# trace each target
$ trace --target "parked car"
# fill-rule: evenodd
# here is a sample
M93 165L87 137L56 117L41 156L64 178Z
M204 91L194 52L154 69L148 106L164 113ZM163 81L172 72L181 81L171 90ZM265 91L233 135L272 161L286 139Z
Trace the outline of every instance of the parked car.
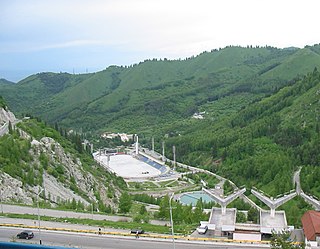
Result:
M208 228L208 226L206 225L202 225L197 228L197 232L200 234L205 234L207 232Z
M17 238L21 239L25 239L29 240L27 239L32 239L34 236L33 232L28 230L24 230L26 231L23 231L18 234L17 233Z

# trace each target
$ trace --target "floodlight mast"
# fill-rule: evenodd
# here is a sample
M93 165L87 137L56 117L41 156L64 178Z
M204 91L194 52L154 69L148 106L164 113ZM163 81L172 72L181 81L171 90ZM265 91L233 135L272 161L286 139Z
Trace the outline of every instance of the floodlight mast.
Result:
M162 161L165 161L165 143L163 140L162 145Z
M137 157L139 153L139 146L138 135L136 135L136 153Z

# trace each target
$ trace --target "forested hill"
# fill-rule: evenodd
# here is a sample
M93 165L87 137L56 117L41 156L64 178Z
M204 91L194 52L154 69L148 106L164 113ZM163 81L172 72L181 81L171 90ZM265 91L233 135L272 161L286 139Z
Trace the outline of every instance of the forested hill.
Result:
M14 84L14 83L5 79L0 78L2 79L0 79L0 84Z
M169 126L190 118L195 112L204 110L213 112L215 119L219 119L246 106L250 103L276 92L283 87L289 84L293 78L311 71L316 67L320 68L319 45L305 47L301 49L295 48L279 49L271 47L258 47L254 48L230 47L203 53L198 56L182 60L147 60L141 63L127 67L112 66L103 71L91 74L75 75L64 73L40 73L29 77L16 84L0 84L0 91L8 103L11 109L18 113L29 113L38 116L51 123L57 122L64 127L78 130L91 131L113 130L135 132L148 134L161 132L162 127ZM229 107L215 114L216 106L222 106L228 102Z
M251 104L234 114L219 122L207 121L195 122L183 133L170 137L167 141L168 148L174 144L178 144L177 151L180 160L191 164L200 165L225 176L233 180L239 185L245 184L249 188L253 185L274 196L294 188L292 181L293 172L302 166L302 179L307 192L307 189L320 197L319 185L313 176L315 172L320 175L319 167L320 163L320 133L319 129L320 109L320 74L316 68L313 72L291 82L289 86L284 87L276 93ZM222 163L214 163L214 162L222 159ZM308 176L310 181L306 180Z
M249 190L253 185L274 197L294 188L292 178L294 171L301 167L301 184L304 191L320 197L320 133L319 129L320 108L320 44L303 48L276 49L271 47L255 48L230 47L205 53L189 59L172 61L164 60L148 60L142 63L128 67L113 66L95 74L73 75L65 73L42 73L31 76L16 84L0 84L0 92L11 108L19 113L30 113L52 123L57 122L63 127L85 132L89 131L98 135L101 131L113 131L138 133L140 142L145 146L150 146L152 135L156 140L156 150L160 150L161 141L165 140L167 157L171 158L172 145L176 145L177 160L192 165L209 169L231 179L240 187L243 183ZM304 203L296 199L287 208L305 207ZM295 209L288 212L292 219L300 218ZM195 112L202 112L203 119L191 118Z

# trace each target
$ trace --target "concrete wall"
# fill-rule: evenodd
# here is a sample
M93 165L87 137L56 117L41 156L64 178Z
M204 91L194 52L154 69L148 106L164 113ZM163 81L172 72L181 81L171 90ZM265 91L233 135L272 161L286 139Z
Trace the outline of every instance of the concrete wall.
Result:
M261 234L259 233L243 233L245 232L240 233L234 232L233 236L233 240L240 240L257 241L261 241Z

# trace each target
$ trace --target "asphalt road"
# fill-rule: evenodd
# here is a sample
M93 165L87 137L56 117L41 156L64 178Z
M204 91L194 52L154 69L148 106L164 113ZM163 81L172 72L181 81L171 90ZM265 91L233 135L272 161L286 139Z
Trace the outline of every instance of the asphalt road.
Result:
M65 217L72 218L90 219L97 220L121 221L125 220L128 221L132 221L131 217L118 216L110 215L85 213L69 211L65 211L52 209L44 209L40 208L40 216L58 217L61 218ZM26 214L32 214L37 215L38 211L36 207L20 206L16 205L2 204L3 212L4 213ZM164 225L168 222L156 220L151 220L150 222L151 224L160 225Z
M96 249L130 249L134 248L145 249L164 249L173 248L173 244L172 241L163 241L129 237L124 238L120 237L101 235L76 234L72 233L51 232L45 231L41 231L41 239L43 245L50 245L81 248ZM189 243L178 241L174 244L176 249L196 249L207 248L226 249L251 248L253 249L262 247L244 245L240 246L227 244L211 244L207 242L204 242L200 244L191 242ZM14 228L0 227L0 241L10 241L23 229ZM31 243L39 244L39 234L37 230L34 231L35 237L30 240L23 240L17 239L16 242Z

